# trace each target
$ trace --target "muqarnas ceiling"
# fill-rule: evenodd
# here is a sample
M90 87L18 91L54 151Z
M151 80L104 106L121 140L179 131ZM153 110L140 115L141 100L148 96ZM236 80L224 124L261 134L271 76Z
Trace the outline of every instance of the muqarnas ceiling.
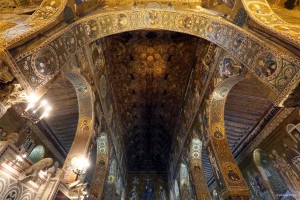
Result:
M130 171L166 171L168 163L170 147L172 139L175 134L174 131L180 111L184 103L184 98L188 82L193 68L196 62L196 53L198 45L201 44L201 40L192 36L173 32L159 31L137 31L133 32L128 32L108 37L104 39L105 55L109 71L109 77L112 87L118 113L120 117L126 143L129 168Z

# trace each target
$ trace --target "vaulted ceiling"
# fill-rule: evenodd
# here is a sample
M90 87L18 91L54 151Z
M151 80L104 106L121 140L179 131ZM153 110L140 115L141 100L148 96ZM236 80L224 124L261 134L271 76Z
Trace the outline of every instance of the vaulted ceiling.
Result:
M195 64L196 60L196 51L199 39L188 35L171 32L159 31L141 31L137 32L124 33L106 38L105 43L107 45L106 58L109 64L109 75L122 124L126 134L125 138L128 154L129 170L134 171L165 171L167 164L172 136L172 131L182 106L185 92L191 71Z
M103 39L103 43L106 47L105 58L107 65L109 81L112 87L113 96L123 129L128 162L130 171L150 172L157 171L161 172L166 171L169 158L171 142L175 134L174 129L181 109L184 103L184 97L191 72L196 62L196 50L203 40L187 35L173 32L159 31L136 31L110 36ZM272 106L264 94L249 81L245 80L235 85L229 94L225 108L225 125L227 138L233 152L244 142L246 137L250 134ZM62 77L58 77L44 97L52 104L53 110L50 118L46 119L40 126L51 133L54 139L65 155L69 150L75 135L78 121L78 102L74 87L68 80ZM212 173L205 149L202 156L203 166L207 180L212 179Z

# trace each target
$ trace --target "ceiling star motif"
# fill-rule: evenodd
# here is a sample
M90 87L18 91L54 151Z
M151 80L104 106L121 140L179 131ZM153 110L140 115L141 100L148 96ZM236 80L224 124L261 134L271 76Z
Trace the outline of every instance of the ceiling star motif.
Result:
M148 31L141 32L129 32L105 38L106 54L109 66L109 75L123 127L128 146L129 169L135 171L165 171L168 160L168 156L171 143L173 129L182 106L185 92L191 71L195 64L196 60L196 51L199 39L186 35L172 32Z

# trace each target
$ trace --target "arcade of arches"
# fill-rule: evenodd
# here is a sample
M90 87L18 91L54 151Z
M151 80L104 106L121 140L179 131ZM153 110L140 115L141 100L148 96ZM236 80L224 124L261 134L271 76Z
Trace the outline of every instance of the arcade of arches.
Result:
M240 200L253 199L296 200L300 197L300 0L131 0L1 0L0 8L0 200L15 200L87 199L96 200L108 199L120 200Z

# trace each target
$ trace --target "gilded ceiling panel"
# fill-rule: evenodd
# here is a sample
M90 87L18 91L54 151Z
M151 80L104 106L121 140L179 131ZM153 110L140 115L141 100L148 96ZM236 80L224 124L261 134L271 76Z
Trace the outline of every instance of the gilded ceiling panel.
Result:
M182 105L189 77L196 61L196 52L199 40L195 37L172 32L153 31L144 31L140 32L129 32L109 37L105 39L106 49L106 57L109 67L109 76L115 97L115 99L127 139L127 145L130 170L147 170L154 171L166 170L166 166L168 159L169 147L171 143L172 133L174 127Z

